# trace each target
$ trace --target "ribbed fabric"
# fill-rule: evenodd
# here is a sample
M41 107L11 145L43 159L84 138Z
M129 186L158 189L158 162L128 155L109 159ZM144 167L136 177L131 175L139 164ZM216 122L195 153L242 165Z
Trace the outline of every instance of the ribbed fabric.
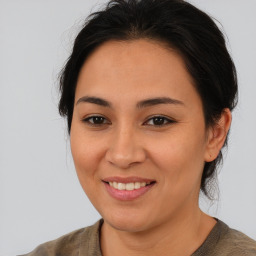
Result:
M218 219L216 224L204 242L191 256L256 256L256 242L244 234L239 231L230 228L223 222Z
M101 219L93 225L88 227L77 230L52 241L43 244L39 246L32 252L22 256L102 256L100 245L100 231L103 220ZM204 242L191 256L256 256L256 241L253 240L239 231L229 228L226 224L219 220L218 219L216 224Z

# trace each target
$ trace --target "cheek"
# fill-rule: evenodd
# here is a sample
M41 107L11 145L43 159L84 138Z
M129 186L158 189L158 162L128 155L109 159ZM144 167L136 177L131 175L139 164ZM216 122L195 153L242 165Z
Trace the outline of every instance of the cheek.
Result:
M72 128L70 135L70 142L73 159L77 174L81 185L86 193L87 195L91 190L95 190L90 188L94 182L99 182L99 177L97 177L97 169L104 153L103 142L98 140L89 134L85 134L83 130L78 127L74 125Z
M70 142L72 154L74 161L75 165L80 169L89 169L86 171L92 171L95 164L97 163L104 151L104 140L100 139L93 133L85 131L85 130L81 124L77 124L76 122L73 122L70 135Z
M178 133L178 132L170 136L162 139L157 142L154 142L154 146L150 153L155 164L162 173L160 177L166 185L166 189L171 190L178 194L180 191L184 191L184 188L190 189L193 187L197 186L200 181L204 164L204 141L203 136L190 136L190 132Z

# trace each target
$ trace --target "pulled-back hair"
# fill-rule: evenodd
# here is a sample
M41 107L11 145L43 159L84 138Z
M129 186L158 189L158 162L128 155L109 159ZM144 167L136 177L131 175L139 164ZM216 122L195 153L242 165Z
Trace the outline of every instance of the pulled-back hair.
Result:
M182 57L186 65L187 69L194 81L194 85L202 100L204 114L206 127L213 125L217 122L225 107L231 110L235 107L237 100L237 80L235 67L226 47L224 36L220 30L214 22L208 15L187 2L180 0L112 0L107 3L103 10L90 14L81 30L75 40L73 50L60 74L60 89L61 97L59 103L59 111L61 115L67 117L68 129L70 133L72 119L76 86L79 72L87 57L97 47L105 42L110 40L127 41L139 39L144 39L158 41L177 51ZM222 152L220 151L218 157L211 162L206 162L204 168L201 183L201 189L204 194L209 197L209 190L207 184L214 176L217 165L222 161ZM227 146L227 137L224 145Z

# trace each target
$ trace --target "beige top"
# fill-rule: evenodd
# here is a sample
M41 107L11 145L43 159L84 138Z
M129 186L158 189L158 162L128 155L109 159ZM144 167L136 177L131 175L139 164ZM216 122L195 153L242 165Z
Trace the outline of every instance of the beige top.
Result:
M32 252L22 256L102 256L100 245L100 229L103 221L102 219L91 226L74 231L55 240L43 244L39 246ZM226 224L219 220L218 219L216 224L204 242L191 256L256 256L256 242L244 234L236 230L229 228Z

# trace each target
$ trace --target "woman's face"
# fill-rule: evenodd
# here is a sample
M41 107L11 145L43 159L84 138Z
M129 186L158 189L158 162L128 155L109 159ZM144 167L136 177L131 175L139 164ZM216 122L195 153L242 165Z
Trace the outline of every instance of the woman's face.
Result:
M76 91L73 117L70 136L72 153L79 180L86 194L107 223L116 229L130 231L142 231L162 224L170 220L182 219L198 210L198 197L202 172L205 160L208 156L207 146L208 142L201 100L193 85L192 79L188 73L181 57L174 51L166 49L159 43L141 39L127 42L110 41L103 44L92 53L84 64L79 75Z

